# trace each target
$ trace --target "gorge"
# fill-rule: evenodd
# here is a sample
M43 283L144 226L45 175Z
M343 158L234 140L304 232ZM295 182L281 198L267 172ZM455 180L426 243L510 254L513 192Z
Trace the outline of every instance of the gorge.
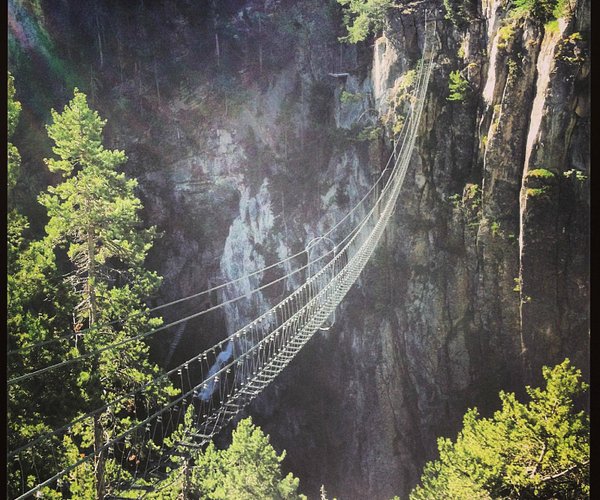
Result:
M435 24L433 70L413 157L391 222L369 264L338 310L332 328L315 336L267 390L247 409L277 449L288 450L283 466L300 477L301 491L314 499L324 484L330 496L344 499L405 497L418 482L424 463L435 457L437 436L455 436L466 410L476 405L485 416L497 409L500 389L523 395L523 386L541 383L541 367L569 358L589 380L589 284L590 0L569 0L567 14L553 21L514 16L507 0L472 1L474 12L463 24L449 21L443 0L400 1L386 11L382 30L355 45L338 41L346 34L341 6L332 0L191 0L83 1L9 0L9 64L24 111L13 140L23 154L18 200L36 232L43 232L44 216L34 196L55 180L40 161L51 149L44 132L50 108L61 109L78 86L107 121L108 146L127 151L126 174L138 178L144 221L161 232L146 264L164 278L155 306L250 273L299 251L341 219L364 195L385 166L410 106L416 67L422 52L426 11ZM167 369L236 330L276 301L280 292L271 290L217 314L185 323L153 339L152 356ZM228 287L222 297L210 296L164 310L166 322L251 290L272 278L266 273ZM448 100L450 73L458 71L466 83L460 99Z

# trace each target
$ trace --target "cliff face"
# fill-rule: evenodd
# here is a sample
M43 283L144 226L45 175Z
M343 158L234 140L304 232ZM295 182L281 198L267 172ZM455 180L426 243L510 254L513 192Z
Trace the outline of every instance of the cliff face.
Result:
M148 263L165 277L160 303L248 273L297 252L341 218L363 196L386 161L402 114L407 112L412 73L421 54L425 5L431 9L436 27L434 67L417 145L394 218L371 262L338 311L333 329L317 334L281 376L249 409L277 446L289 450L284 465L300 476L303 490L314 496L323 483L330 495L345 499L403 496L417 483L424 462L434 456L436 436L455 436L466 408L477 405L485 415L497 407L497 392L540 382L540 367L568 357L588 375L589 56L589 0L572 0L573 16L546 26L530 20L511 21L501 0L482 0L476 18L461 32L443 17L442 1L429 1L416 8L391 11L383 36L370 47L340 47L340 14L333 1L222 1L218 10L209 2L90 3L82 7L18 1L8 3L14 47L11 60L24 108L31 111L19 134L40 126L32 96L46 83L20 79L37 71L18 54L45 54L32 33L48 30L52 56L80 72L71 78L91 96L101 115L109 119L109 141L129 153L128 173L139 178L146 220L163 232ZM275 291L271 288L214 316L190 322L155 341L156 359L170 366L236 329L295 285L296 275ZM250 290L276 277L266 273L240 282L223 293L180 305L164 313L167 321ZM470 84L464 102L448 101L448 76L460 69ZM67 84L47 91L52 105L61 108L70 92ZM286 273L297 269L299 260L286 263ZM33 159L24 158L25 169L37 169ZM331 77L329 73L350 72L348 77Z
M497 407L497 391L540 382L541 365L556 363L566 356L588 373L588 201L587 197L588 147L587 75L589 71L578 36L589 28L586 2L573 3L576 16L545 27L530 21L511 22L499 1L481 4L481 18L472 22L465 33L458 33L445 22L437 23L438 42L435 67L416 152L396 214L396 220L379 252L380 267L369 266L360 288L340 315L339 335L323 341L323 351L336 353L329 371L344 374L328 386L343 388L343 403L324 425L338 445L336 467L328 476L336 478L340 490L330 489L343 498L377 497L405 494L418 478L421 464L435 453L435 435L454 436L466 407L478 406L485 414ZM422 35L422 15L393 17L384 37L375 42L373 71L374 93L380 115L385 116L387 101L414 63L416 39ZM446 101L449 71L462 68L472 89L464 102ZM375 306L365 314L363 303Z

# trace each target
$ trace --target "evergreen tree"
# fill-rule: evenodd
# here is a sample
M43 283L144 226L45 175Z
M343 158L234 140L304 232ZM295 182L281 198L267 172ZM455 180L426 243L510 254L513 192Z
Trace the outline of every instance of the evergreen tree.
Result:
M18 176L20 165L20 156L16 147L10 142L16 128L21 110L21 103L15 99L15 94L14 77L8 72L7 92L8 102L7 108L8 112L8 157L8 188L9 196L14 187Z
M349 34L340 40L352 43L363 41L372 33L379 31L383 28L387 11L394 6L394 0L337 0L339 4L344 7L344 23Z
M29 225L27 218L18 212L15 206L13 194L20 167L20 158L18 150L10 141L17 126L21 105L15 98L14 78L8 74L8 192L7 239L7 344L9 352L7 363L8 377L11 379L60 361L69 355L69 346L63 343L45 345L31 349L33 345L49 340L68 328L67 313L70 304L68 292L57 279L57 270L52 249L45 240L31 241L27 236ZM8 451L13 451L29 443L42 433L49 431L74 415L77 407L76 388L67 371L60 374L48 373L42 383L34 378L9 386L7 392ZM52 462L47 458L51 456L61 460L60 452L56 450L57 441L50 440L16 455L7 465L9 495L14 496L24 488L30 489L35 484L37 476L51 472Z
M543 367L546 389L526 387L527 392L531 399L527 404L519 403L514 394L500 393L502 408L490 418L480 418L476 409L469 410L464 417L462 430L454 443L446 438L438 439L440 459L426 464L420 485L410 495L411 500L439 498L451 499L534 498L589 498L589 419L586 413L574 411L574 398L589 387L580 380L581 373L565 361L552 369Z
M243 500L266 499L301 499L306 497L297 493L299 480L290 473L283 478L280 465L285 456L285 452L279 455L271 445L267 436L248 418L240 421L233 433L232 442L228 449L218 451L212 443L198 459L193 471L192 481L199 489L203 498L216 500L235 499Z
M257 499L272 500L306 500L305 496L298 493L299 480L290 473L284 477L280 467L286 452L278 455L261 429L253 424L250 417L240 421L233 433L231 446L220 451L211 442L204 451L193 451L186 459L181 456L190 452L190 448L179 448L179 454L174 455L168 477L157 486L157 491L149 494L148 498L163 500L197 498L208 500L253 500ZM193 409L190 405L187 412L184 425L180 426L165 442L169 446L177 447L177 443L185 440L185 428L190 428L193 421Z
M466 99L469 86L468 82L460 72L461 71L456 70L451 72L449 76L449 89L450 93L446 100L453 101L458 101L462 102Z
M123 341L160 325L163 320L149 317L142 303L143 299L155 292L161 282L157 274L144 268L144 260L156 234L154 228L142 229L139 215L142 205L134 193L137 183L116 170L127 160L123 151L105 149L102 143L102 134L106 121L88 106L86 96L75 88L74 96L61 113L52 110L52 123L47 127L49 136L54 142L53 151L57 157L44 160L50 171L62 175L64 181L40 196L39 200L48 210L47 239L53 247L64 248L73 269L66 279L79 301L72 313L74 332L85 331L76 337L78 353L93 352L107 345ZM138 415L151 410L177 392L167 383L153 386L137 398L131 397L94 416L93 421L85 421L72 428L72 435L64 443L69 447L77 446L84 450L93 449L96 453L94 464L84 465L71 475L71 491L90 491L85 485L92 477L85 469L92 471L96 498L102 498L110 489L113 476L127 473L119 470L116 458L109 460L104 445L139 420ZM149 360L149 346L140 340L133 340L116 349L107 350L78 365L80 369L77 380L81 395L86 403L82 411L88 411L102 406L152 380L160 374L159 368ZM150 448L142 443L148 440L141 435L132 439L131 446L138 457L150 453Z
M544 23L550 20L564 16L569 10L569 4L568 0L513 0L512 5L512 9L515 14L527 16L540 21Z

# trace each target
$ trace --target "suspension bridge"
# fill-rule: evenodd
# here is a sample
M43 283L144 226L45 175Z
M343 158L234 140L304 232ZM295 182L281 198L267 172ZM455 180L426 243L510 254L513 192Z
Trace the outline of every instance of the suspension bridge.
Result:
M148 310L154 312L199 297L230 289L238 283L253 277L262 277L267 270L289 268L292 262L308 254L307 263L267 283L214 305L146 332L8 380L8 389L48 372L98 355L105 351L123 349L126 344L168 330L180 334L186 322L215 310L229 307L278 283L283 284L288 291L286 297L256 318L219 342L151 381L56 429L42 433L7 454L7 463L15 464L13 469L24 476L23 463L33 463L34 486L27 486L26 478L21 476L22 489L16 500L40 496L43 489L66 480L78 468L94 462L102 454L111 457L120 457L121 464L128 464L136 458L133 447L126 448L132 438L162 442L160 450L146 453L146 457L159 456L158 460L147 460L135 468L133 478L113 486L116 491L134 488L139 477L146 486L140 490L140 498L166 487L164 470L168 460L183 448L200 448L206 445L268 386L320 329L328 328L338 306L358 278L374 251L392 215L411 160L433 65L433 38L436 22L426 20L423 41L423 55L418 64L410 111L401 135L386 165L375 182L359 202L328 231L309 244L307 250L288 257L246 276ZM158 409L92 451L78 456L67 464L54 458L54 448L76 425L91 421L127 400L157 389L168 380L178 380L180 394ZM193 422L186 422L184 438L169 449L164 439L169 432L183 424L185 409L194 406ZM53 455L48 458L53 472L44 474L35 467L35 460L47 452L50 447ZM32 346L9 352L9 356L76 336L80 333L71 333L60 339L51 339ZM310 250L318 242L327 242L331 248L312 260ZM120 498L112 493L107 498ZM135 452L140 455L139 445Z

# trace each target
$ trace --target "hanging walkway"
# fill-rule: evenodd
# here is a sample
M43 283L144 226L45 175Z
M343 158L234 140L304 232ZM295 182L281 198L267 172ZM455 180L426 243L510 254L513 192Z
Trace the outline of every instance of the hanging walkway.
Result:
M374 202L368 211L330 251L306 265L250 292L255 293L275 283L284 281L306 269L305 278L287 297L259 317L223 340L149 383L81 417L59 429L41 435L25 445L8 453L8 461L27 461L38 451L59 442L73 425L94 417L127 399L151 390L170 377L179 377L182 394L160 409L93 452L81 457L66 467L56 462L56 473L50 477L36 477L37 484L16 498L24 499L63 478L76 468L94 460L102 452L114 457L123 454L123 444L135 433L137 437L142 433L150 439L181 422L186 408L193 404L196 410L193 424L186 429L186 446L202 447L227 425L275 379L319 329L326 327L330 317L357 279L373 253L392 215L409 166L425 101L432 68L434 23L426 21L423 55L418 67L412 108L404 129L400 148L391 155L388 164L375 184L359 204L371 196ZM132 340L145 338L159 331L178 325L181 332L186 322L193 318L245 298L246 294L121 342L9 380L9 387L53 369L80 361L110 349L118 349ZM147 462L136 475L151 481L152 472L161 479L159 471L164 464L164 459L152 464ZM257 275L300 255L296 254L252 274ZM174 454L177 450L166 450L163 442L160 448L164 458ZM153 309L154 311L191 298L187 297ZM190 296L211 293L233 282ZM310 269L317 261L321 269L311 275ZM131 459L132 451L120 459L126 463ZM343 218L348 222L355 207ZM190 379L201 380L199 384L192 383ZM250 275L233 281L248 279Z

